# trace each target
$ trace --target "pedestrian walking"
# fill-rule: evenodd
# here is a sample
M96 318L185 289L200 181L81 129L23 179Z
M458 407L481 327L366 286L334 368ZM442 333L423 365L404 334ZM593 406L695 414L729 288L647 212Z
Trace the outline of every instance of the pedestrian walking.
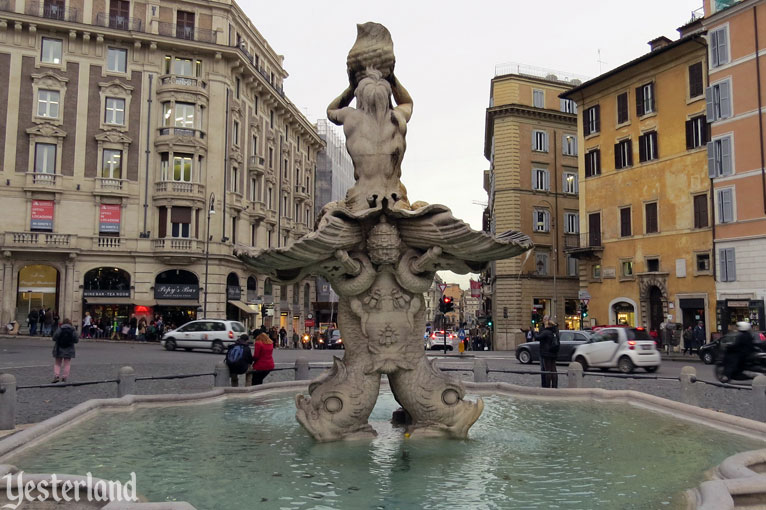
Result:
M131 314L128 324L129 329L127 337L131 340L135 340L137 336L137 332L138 322L137 318L135 314Z
M552 322L548 316L544 316L543 321L543 328L537 336L540 343L540 347L541 365L542 371L548 373L542 374L542 387L547 388L558 388L558 378L556 365L556 361L560 346L557 327L556 323Z
M287 345L287 332L286 330L283 326L279 331L279 346L282 347L286 347Z
M45 311L45 307L41 307L38 313L38 327L40 336L44 336Z
M86 311L83 319L82 328L83 336L86 338L91 338L91 332L93 321L90 312Z
M702 346L706 344L706 335L704 327L704 323L702 321L698 321L697 326L694 328L693 333L694 348L699 352L699 350Z
M70 319L65 318L60 328L54 333L53 337L54 345L52 354L55 360L54 365L54 378L51 383L66 382L70 372L71 359L75 358L75 344L79 341L77 333L73 327Z
M274 369L273 351L274 345L272 340L268 335L261 333L255 338L253 357L253 366L252 385L261 385L266 376Z
M692 326L690 325L684 330L683 335L684 348L683 349L683 354L689 353L692 354L694 338L693 333Z
M297 331L294 331L292 336L292 340L293 348L297 350L299 341L300 340L299 333L298 335Z
M51 336L52 333L53 317L52 311L48 307L45 312L43 323L43 333L42 331L43 336Z
M275 346L278 345L278 341L279 337L277 328L274 325L269 331L268 335L269 337L272 341Z
M28 314L27 319L28 324L29 328L29 336L33 336L36 334L39 315L36 309L32 308Z

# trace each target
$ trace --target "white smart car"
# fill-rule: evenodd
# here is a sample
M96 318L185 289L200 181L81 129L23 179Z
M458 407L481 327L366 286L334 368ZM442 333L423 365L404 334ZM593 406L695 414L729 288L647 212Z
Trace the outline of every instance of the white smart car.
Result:
M631 373L637 367L643 368L648 372L655 372L661 364L661 357L655 342L644 328L618 327L606 327L598 329L588 341L575 349L572 359L582 365L584 369L593 368L618 368L620 372Z
M189 351L193 349L208 349L218 354L223 353L228 346L234 343L239 336L247 332L245 327L237 321L208 319L202 319L189 322L180 327L165 333L162 338L161 345L170 352L179 347Z

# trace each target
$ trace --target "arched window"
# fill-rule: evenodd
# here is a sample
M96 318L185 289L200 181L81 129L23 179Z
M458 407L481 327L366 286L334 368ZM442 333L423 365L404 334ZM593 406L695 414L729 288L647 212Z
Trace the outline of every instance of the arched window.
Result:
M241 299L241 290L239 282L239 278L237 274L232 272L227 275L227 300L237 300Z
M272 283L268 277L264 281L264 285L263 289L264 297L268 296L270 299L273 295L273 290Z
M249 276L247 280L247 302L253 302L257 300L257 280L253 276Z
M130 284L131 279L129 273L118 268L108 267L99 267L86 272L83 279L83 289L86 291L102 291L106 290L113 291L120 291L120 294L124 293L129 298ZM117 294L112 295L110 292L111 297L117 296Z
M194 273L184 270L176 269L174 270L169 270L159 273L155 279L155 283L162 284L181 284L198 285L198 278Z

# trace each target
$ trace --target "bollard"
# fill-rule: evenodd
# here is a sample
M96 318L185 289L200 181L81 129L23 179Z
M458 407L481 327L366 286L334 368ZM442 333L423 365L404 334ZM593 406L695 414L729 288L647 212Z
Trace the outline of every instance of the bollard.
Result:
M12 430L15 428L16 396L16 379L14 375L10 374L0 374L0 430Z
M224 361L219 361L216 365L214 369L214 387L226 387L230 385L230 375L228 367Z
M696 368L689 366L683 366L680 375L681 389L681 400L682 402L690 405L699 406L697 391L695 384L696 378Z
M474 382L488 382L488 366L486 360L480 359L475 359L473 366Z
M753 403L756 419L762 421L766 421L766 375L760 374L755 377L752 384L753 396Z
M568 388L580 388L584 387L583 385L584 373L582 365L578 362L571 362L568 367L567 371L568 381Z
M306 357L297 357L295 364L295 380L310 380L309 371L309 365L308 361Z
M136 394L135 388L136 378L135 373L133 368L129 366L124 366L119 369L118 376L118 397L123 397L127 395L131 395Z

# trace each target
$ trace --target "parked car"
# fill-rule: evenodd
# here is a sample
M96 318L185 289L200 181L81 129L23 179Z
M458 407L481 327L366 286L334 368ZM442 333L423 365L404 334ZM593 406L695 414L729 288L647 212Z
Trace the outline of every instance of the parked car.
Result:
M194 349L208 349L219 354L224 352L227 347L235 342L238 337L247 332L245 327L238 321L204 319L189 322L164 334L161 340L161 346L170 351L180 348L190 351Z
M425 346L425 350L437 350L444 349L445 337L445 330L438 330L432 332L430 336L426 339ZM446 346L447 350L457 350L460 341L456 334L452 332L446 332Z
M632 373L636 367L642 367L648 372L655 372L661 364L661 358L655 342L644 328L620 327L606 327L597 330L588 342L577 347L573 355L573 360L579 362L586 370L591 367L604 369L617 368L624 373Z
M560 347L556 362L567 362L571 361L574 350L580 345L586 343L592 335L590 331L572 330L561 330L558 332L560 343ZM540 358L539 354L540 350L539 341L532 341L521 344L517 346L515 355L518 361L525 364L529 364L535 362L539 362Z

